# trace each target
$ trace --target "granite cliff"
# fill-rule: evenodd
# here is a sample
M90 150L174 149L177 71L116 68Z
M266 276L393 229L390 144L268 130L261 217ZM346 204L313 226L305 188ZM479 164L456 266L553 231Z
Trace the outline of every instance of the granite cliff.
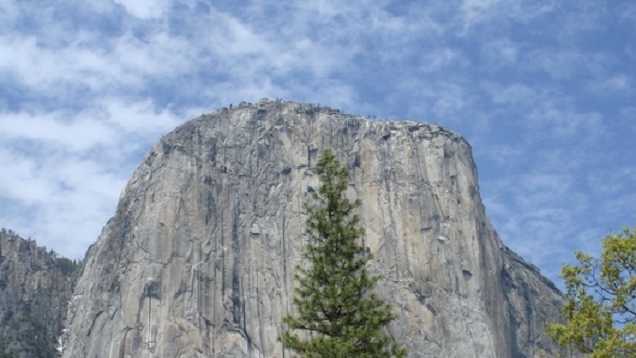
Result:
M534 268L504 246L487 218L479 195L477 174L469 145L463 138L439 126L413 122L374 121L318 106L290 102L261 101L200 116L163 137L138 167L121 196L115 216L107 222L97 242L89 249L68 313L64 358L114 358L293 357L277 339L282 328L281 317L295 308L290 304L294 285L293 275L303 249L305 213L302 206L318 183L313 168L320 151L330 147L350 169L350 196L361 200L360 214L366 231L365 243L374 254L370 269L384 277L377 290L399 316L389 330L409 351L409 357L554 357L558 350L544 334L545 323L559 315L561 300L558 290Z
M54 253L36 245L35 241L23 239L10 230L2 229L0 233L0 357L23 358L51 358L56 356L58 340L61 334L67 307L79 269L78 265L70 260L59 257Z

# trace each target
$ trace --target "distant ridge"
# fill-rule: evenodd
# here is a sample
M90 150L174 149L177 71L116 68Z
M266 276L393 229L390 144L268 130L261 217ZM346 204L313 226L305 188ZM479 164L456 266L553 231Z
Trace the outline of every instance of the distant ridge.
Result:
M47 358L56 357L57 351L58 339L62 333L62 329L68 303L71 297L73 288L80 269L79 264L38 246L34 240L24 239L11 230L3 228L0 231L0 358L3 354L13 358Z

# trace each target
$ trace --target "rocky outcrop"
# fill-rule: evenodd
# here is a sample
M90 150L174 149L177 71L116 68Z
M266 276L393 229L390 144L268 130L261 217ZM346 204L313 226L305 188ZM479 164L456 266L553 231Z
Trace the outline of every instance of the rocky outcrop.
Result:
M61 334L67 306L71 296L75 279L78 273L79 265L68 259L59 257L54 253L36 245L35 241L23 239L11 231L2 228L0 232L0 355L15 358L51 358L56 356L58 340Z
M553 322L561 317L562 296L553 283L541 275L536 267L526 262L519 256L506 247L502 247L503 267L501 272L506 306L507 339L510 347L510 356L515 357L557 357L555 344L545 333L546 323ZM566 357L578 357L579 355L568 350Z
M318 154L331 147L350 170L350 197L361 199L360 215L366 232L365 243L375 255L369 269L384 276L376 291L393 306L398 318L390 327L391 332L409 351L409 357L553 357L557 349L543 333L546 322L558 316L560 294L545 278L502 244L489 222L479 196L477 175L469 145L463 138L438 126L413 122L372 121L327 108L298 103L262 101L204 115L181 126L160 140L135 172L122 195L116 213L89 252L69 310L69 327L64 358L222 357L293 357L277 339L282 329L281 317L294 310L291 299L294 286L293 274L304 245L305 214L303 206L319 183L313 170Z

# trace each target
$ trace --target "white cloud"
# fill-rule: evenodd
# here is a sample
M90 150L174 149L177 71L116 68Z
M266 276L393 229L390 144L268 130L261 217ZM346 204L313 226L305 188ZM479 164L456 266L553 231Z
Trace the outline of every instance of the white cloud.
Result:
M543 131L539 134L547 138L554 137L559 138L579 136L580 141L593 141L605 134L605 127L602 114L595 112L577 112L569 109L565 109L552 103L547 103L536 108L529 113L527 118L527 122L530 128Z
M0 138L4 141L27 141L56 146L58 150L80 153L100 147L111 147L119 145L125 135L134 135L138 137L154 138L172 129L185 120L204 111L193 107L187 111L176 113L167 109L158 109L150 99L136 101L119 98L105 98L98 101L77 113L67 112L0 112Z
M0 179L0 200L13 215L2 217L2 224L38 238L64 254L79 258L87 245L93 242L106 219L112 213L122 185L144 150L164 134L185 120L206 111L195 105L172 104L168 100L159 105L145 94L152 82L172 79L185 90L207 99L210 107L263 97L312 97L323 103L349 105L354 102L355 94L350 86L330 77L333 72L345 70L358 48L346 43L333 44L308 36L307 31L293 31L281 34L274 28L257 28L234 16L211 9L208 14L190 18L185 31L196 30L196 37L174 33L159 25L141 34L127 30L110 36L82 31L71 32L51 22L56 31L68 31L51 36L65 41L57 42L41 34L7 33L0 37L0 73L13 81L10 85L26 87L26 91L47 97L68 99L62 88L76 88L85 97L79 106L72 108L31 107L14 109L6 102L0 114L0 163L9 175ZM166 15L169 2L124 2L125 10L144 21ZM312 84L291 81L284 88L272 79L293 72L303 72L316 79ZM106 1L94 2L94 10L106 14L115 10ZM49 15L41 18L44 22L54 21ZM392 26L397 31L401 21L396 20ZM299 20L291 26L306 26ZM207 81L205 75L215 80Z
M524 156L524 150L519 146L491 144L491 145L473 149L478 152L483 156L503 167L508 167L515 164L519 160Z
M493 219L502 238L530 262L540 265L544 271L551 279L556 279L559 267L571 253L571 246L580 246L580 231L588 227L578 222L583 212L589 208L589 199L584 195L574 194L572 189L575 184L575 178L572 173L551 171L532 173L509 174L481 187L490 188L484 191L484 199L488 215Z
M411 78L400 83L400 91L409 91L411 95L417 98L417 102L411 110L415 113L426 116L434 120L442 120L450 122L455 122L463 120L460 116L466 108L470 106L473 99L471 95L462 83L454 83L450 81L437 81L428 83L424 85L416 79Z
M19 113L0 113L0 137L3 141L12 140L27 140L49 145L55 145L75 152L88 150L101 145L113 145L117 132L104 123L90 118L84 118L74 119L63 113L50 113L36 114L25 112Z
M560 80L568 79L574 76L579 71L584 68L587 61L586 56L582 53L570 51L562 51L551 49L539 49L541 50L536 50L529 54L528 61L529 62L528 67L532 67L534 66L538 69L543 71L555 79Z
M540 95L534 88L520 83L515 83L510 85L504 86L494 83L487 83L483 85L490 96L492 102L498 105L510 105L514 106L527 105L534 105L539 101Z
M487 14L490 11L494 8L499 4L501 4L501 0L463 0L461 7L461 11L463 16L463 20L466 26L470 26L482 20Z
M426 73L438 72L454 64L460 64L460 66L468 66L468 61L461 52L451 48L445 47L440 48L434 49L427 53L422 55L419 66L419 71Z
M165 133L174 128L186 119L192 118L196 114L204 111L193 107L186 112L178 114L167 109L158 109L152 101L148 99L140 101L129 101L119 98L108 98L98 102L97 107L104 119L109 123L116 124L118 128L123 130L128 133L143 136L156 136Z
M631 87L631 82L629 77L625 74L615 74L610 76L609 76L603 81L594 81L590 82L588 86L590 91L600 94L614 93L624 91L630 91Z
M603 74L596 78L589 79L584 88L587 92L596 97L608 97L629 96L633 93L632 79L627 73L615 73L613 74Z
M192 108L187 111L175 112L167 108L159 108L150 100L132 101L120 97L100 99L79 112L0 112L0 162L6 175L0 176L0 201L18 211L16 215L0 218L2 225L11 227L26 235L43 238L48 246L68 256L81 257L83 251L96 237L108 217L113 214L116 201L127 178L139 159L140 151L144 151L162 135L184 121L203 111Z
M44 204L41 199L53 197L58 191L41 178L47 174L41 172L33 159L25 158L14 152L4 149L0 149L0 159L5 175L0 176L0 197L8 198L14 200L22 202L28 206L35 204Z
M12 0L0 0L0 18L3 19L1 27L7 27L14 24L17 19L20 12L18 7L16 6L16 2Z
M483 58L485 58L491 70L497 70L502 66L513 65L517 63L521 51L518 44L506 38L502 39L492 40L483 45L481 52Z
M152 19L162 17L169 9L172 3L172 0L112 0L116 3L124 7L128 13L141 19Z
M540 142L546 139L558 139L577 138L581 143L590 144L606 135L608 125L602 113L594 111L584 111L577 108L574 104L574 98L569 94L551 85L533 86L522 83L514 83L505 85L495 82L485 82L480 85L492 103L503 113L503 119L529 131L523 136L529 144ZM507 118L510 112L519 111L523 111L523 115Z
M462 27L465 32L475 25L495 21L501 22L511 21L524 24L536 19L537 18L553 12L558 5L558 1L543 1L539 2L531 0L463 0L460 6L460 10Z
M600 194L615 196L629 191L629 184L633 178L636 178L636 168L624 168L610 172L603 171L590 173L587 178L588 184L596 189Z
M14 35L0 36L0 72L10 73L19 81L37 91L54 94L64 85L84 86L95 92L108 90L114 87L125 88L141 88L146 78L150 76L172 77L191 70L196 60L195 48L189 43L181 39L168 36L163 32L149 36L144 43L133 36L126 35L97 44L93 43L85 43L85 38L79 34L76 40L70 33L69 44L61 48L44 46L35 36Z
M125 180L120 173L107 172L98 161L82 159L78 157L47 150L48 157L44 159L31 157L23 153L0 150L0 158L5 174L0 179L0 198L5 204L7 200L20 203L18 211L15 215L0 218L2 224L12 228L23 234L40 239L49 247L69 257L81 258L88 244L93 242L107 218L114 214L115 199Z
M575 206L588 207L595 191L583 192L577 180L594 169L588 158L616 152L602 141L620 135L614 126L636 129L632 106L628 101L634 77L624 58L636 58L634 47L618 35L605 46L590 46L590 30L610 34L602 25L603 8L592 1L571 4L558 1L506 0L471 0L451 2L416 2L357 0L347 2L332 0L279 2L256 0L245 4L157 1L69 0L61 11L54 5L35 7L32 3L0 0L0 79L0 164L14 175L0 179L0 221L76 257L94 238L114 207L120 189L142 153L165 132L206 109L247 100L280 97L332 105L352 112L439 121L469 135L479 161L485 160L488 176L506 179L482 183L492 214L505 239L539 263L558 261L539 245L562 255L565 246L557 241L581 243L566 236L592 229L579 224L599 215L581 215ZM617 183L599 191L631 187L622 176ZM620 16L618 27L627 28L634 21ZM602 102L611 99L618 107L607 109ZM629 201L616 201L618 207L629 209ZM563 225L574 227L571 231L558 230ZM618 111L620 121L610 121ZM620 50L607 49L619 43Z

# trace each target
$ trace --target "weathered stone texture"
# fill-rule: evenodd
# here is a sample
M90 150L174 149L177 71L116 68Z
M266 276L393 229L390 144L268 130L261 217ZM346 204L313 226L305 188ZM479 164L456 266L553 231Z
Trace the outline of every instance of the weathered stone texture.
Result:
M11 231L3 229L0 232L0 355L4 354L16 358L51 358L56 356L57 339L61 334L68 302L71 296L75 279L77 275L77 266L67 259L61 258L41 247L36 246L35 241L23 239Z
M480 197L470 146L464 139L438 126L419 123L373 121L327 108L289 102L264 102L221 110L189 122L164 137L139 166L122 195L116 214L106 225L97 243L91 248L71 306L65 358L224 357L292 357L276 339L282 328L280 318L292 310L291 300L294 284L293 275L303 249L305 214L302 207L318 184L313 168L321 150L331 147L351 171L350 197L361 199L360 213L366 232L365 242L374 254L371 269L384 275L377 292L394 306L399 318L391 325L391 331L410 351L409 357L554 357L555 348L542 332L547 320L557 316L561 300L558 291L534 269L512 253L500 242L486 217Z

